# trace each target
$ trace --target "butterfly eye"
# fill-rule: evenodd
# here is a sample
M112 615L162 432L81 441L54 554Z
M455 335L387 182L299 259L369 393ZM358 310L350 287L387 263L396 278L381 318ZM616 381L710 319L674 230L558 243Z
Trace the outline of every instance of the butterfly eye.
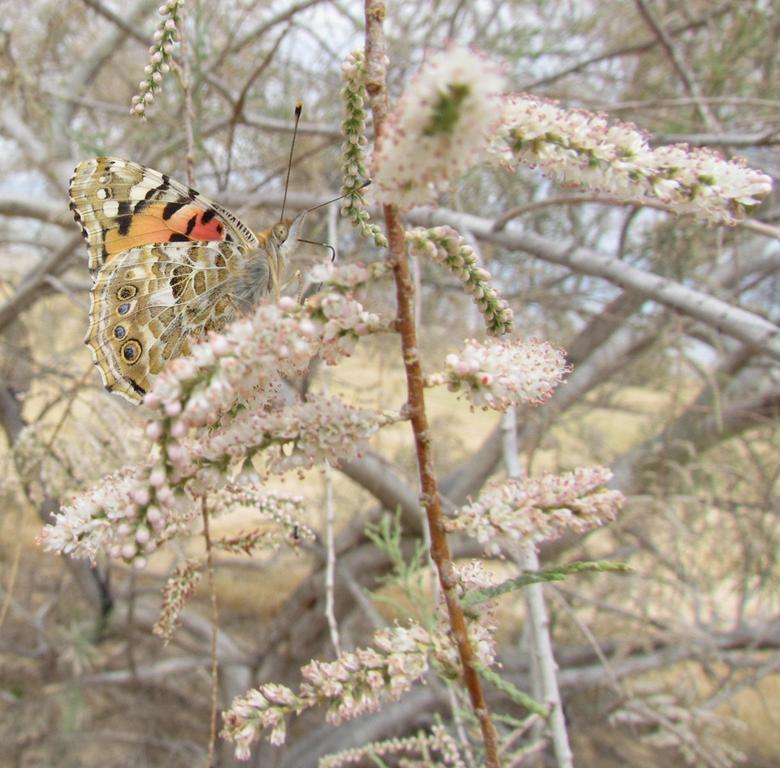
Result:
M275 225L273 230L275 238L279 243L283 243L287 239L288 233L288 227L284 224L280 223Z
M121 347L121 354L124 360L129 363L134 363L140 356L142 348L140 343L134 339L130 339Z

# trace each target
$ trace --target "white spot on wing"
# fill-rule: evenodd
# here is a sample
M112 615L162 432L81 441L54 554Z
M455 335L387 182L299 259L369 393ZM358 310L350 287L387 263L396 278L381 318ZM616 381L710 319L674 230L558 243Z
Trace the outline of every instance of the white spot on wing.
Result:
M145 198L148 191L158 185L146 180L142 181L130 188L129 193L129 199L132 201L139 201Z
M107 200L103 205L103 211L105 215L109 217L113 217L117 216L119 206L118 201L114 200Z

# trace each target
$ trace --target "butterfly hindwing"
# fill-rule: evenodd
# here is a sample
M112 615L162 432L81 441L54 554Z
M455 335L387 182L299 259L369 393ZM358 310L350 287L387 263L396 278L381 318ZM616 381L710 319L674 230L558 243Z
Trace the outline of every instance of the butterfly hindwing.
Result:
M91 294L90 322L85 342L89 345L106 387L133 402L140 402L156 375L170 359L190 352L189 339L219 329L238 316L255 297L246 295L254 291L260 296L267 288L267 269L264 258L259 252L249 253L231 243L175 242L135 247L116 256L98 271Z
M188 187L155 170L119 158L99 157L79 163L70 181L70 206L88 245L90 271L94 275L105 263L124 251L151 244L199 241L223 241L247 249L258 248L258 242L254 233L231 212Z

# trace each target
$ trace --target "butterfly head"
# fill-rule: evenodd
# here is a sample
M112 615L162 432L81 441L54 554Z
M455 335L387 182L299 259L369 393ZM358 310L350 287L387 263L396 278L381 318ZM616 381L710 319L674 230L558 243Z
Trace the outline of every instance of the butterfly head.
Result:
M277 246L280 246L285 243L289 235L291 220L287 219L276 224L272 227L271 234L274 241Z

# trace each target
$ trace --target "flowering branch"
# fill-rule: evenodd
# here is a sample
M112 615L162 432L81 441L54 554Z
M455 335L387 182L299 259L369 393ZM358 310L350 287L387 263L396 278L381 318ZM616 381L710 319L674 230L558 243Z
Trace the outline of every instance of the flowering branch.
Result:
M623 493L604 488L612 474L607 468L592 468L580 468L563 475L545 475L540 478L512 479L488 486L476 501L462 507L456 516L446 521L445 528L450 532L464 533L478 540L488 552L496 554L501 550L501 538L534 544L556 538L566 530L585 532L615 518L624 501Z
M691 213L714 223L734 224L757 207L773 187L770 177L761 172L748 168L743 160L725 160L714 150L690 148L686 145L670 145L651 148L646 134L629 123L609 123L605 115L578 109L565 109L554 102L525 94L510 94L505 97L501 126L494 136L488 150L491 155L513 169L521 163L539 167L564 182L631 198L644 197L673 207L677 213Z
M429 56L418 75L410 82L392 113L382 120L381 142L377 142L374 160L374 177L377 200L381 203L391 203L404 208L434 202L436 191L464 172L481 156L491 129L500 115L500 95L505 80L499 66L472 50L453 45L446 50ZM375 130L379 139L379 124L375 111Z
M475 665L475 652L456 591L457 581L443 525L443 516L431 450L431 441L425 406L424 383L417 342L413 305L413 283L410 274L404 232L397 205L385 203L384 215L396 285L397 307L397 323L400 334L407 382L408 406L415 442L423 506L426 512L431 539L431 555L436 565L463 671L464 678L475 714L479 721L485 747L485 761L487 768L498 768L497 736ZM388 140L388 105L386 85L385 44L382 23L386 12L383 0L366 0L366 88L373 112L378 156L383 150L383 143Z
M380 630L374 634L372 646L341 654L337 660L330 662L312 661L301 670L304 680L296 693L281 684L265 684L236 698L224 716L223 736L235 743L236 758L248 759L251 745L265 729L270 729L269 742L278 745L284 743L286 736L286 719L316 706L327 706L326 721L334 725L377 710L384 701L397 700L432 669L445 678L456 678L462 673L458 650L447 632L424 629L420 624L411 623L406 627L397 626ZM495 645L491 627L474 622L470 627L474 640L474 663L490 668L495 660Z

